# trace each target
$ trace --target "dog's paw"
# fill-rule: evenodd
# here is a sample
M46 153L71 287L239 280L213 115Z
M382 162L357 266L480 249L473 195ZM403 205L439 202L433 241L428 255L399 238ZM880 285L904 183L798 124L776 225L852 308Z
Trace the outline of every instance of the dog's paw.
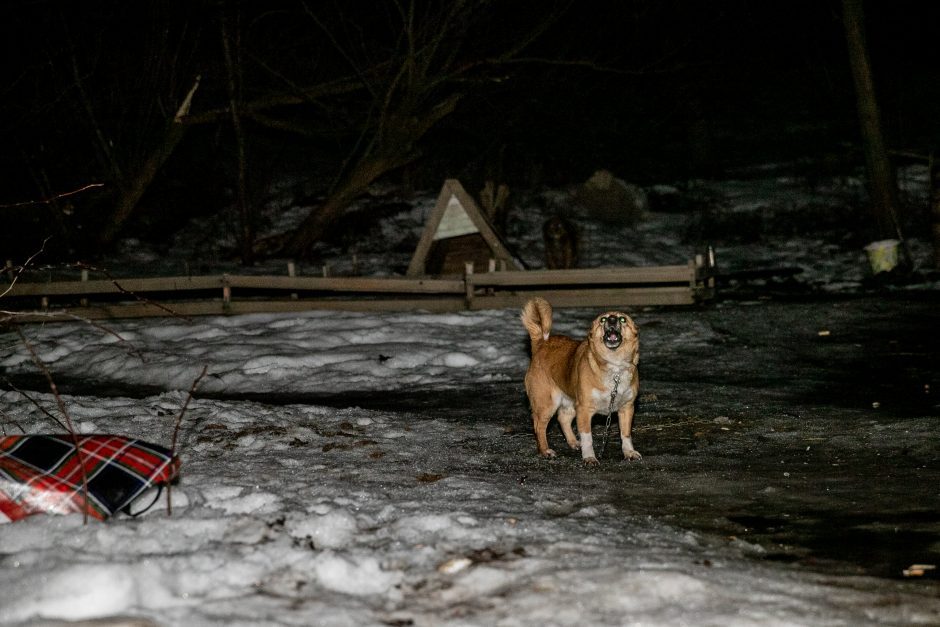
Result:
M595 466L599 465L599 461L596 457L590 456L592 457L587 457L583 460L586 465L591 466Z
M633 461L641 459L642 455L638 451L634 450L624 452L624 461Z
M541 456L547 458L552 458L556 457L556 453L553 449L549 448L544 451L540 453Z

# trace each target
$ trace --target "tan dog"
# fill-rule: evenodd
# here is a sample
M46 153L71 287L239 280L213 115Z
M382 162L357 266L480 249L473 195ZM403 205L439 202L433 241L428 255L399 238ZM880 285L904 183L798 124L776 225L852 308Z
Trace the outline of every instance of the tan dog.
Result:
M539 455L550 457L557 455L547 443L547 426L556 411L568 445L573 449L580 448L584 462L592 465L598 463L593 447L591 420L595 413L618 412L623 457L629 460L639 459L642 455L634 449L631 436L634 405L638 392L638 331L630 317L617 310L599 315L593 322L586 339L579 341L563 335L550 335L552 323L552 308L545 299L535 298L526 303L522 311L521 319L531 338L531 362L525 377L525 385L530 404ZM580 440L573 435L572 422L576 416Z

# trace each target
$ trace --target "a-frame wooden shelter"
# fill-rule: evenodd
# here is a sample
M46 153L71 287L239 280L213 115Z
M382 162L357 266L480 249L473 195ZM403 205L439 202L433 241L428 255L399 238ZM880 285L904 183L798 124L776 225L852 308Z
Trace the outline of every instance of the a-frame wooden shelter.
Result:
M456 179L446 179L435 205L428 218L423 232L410 263L406 274L410 277L433 275L464 274L467 263L473 262L476 272L486 271L490 260L495 260L502 270L524 270L523 266L511 253L472 197Z

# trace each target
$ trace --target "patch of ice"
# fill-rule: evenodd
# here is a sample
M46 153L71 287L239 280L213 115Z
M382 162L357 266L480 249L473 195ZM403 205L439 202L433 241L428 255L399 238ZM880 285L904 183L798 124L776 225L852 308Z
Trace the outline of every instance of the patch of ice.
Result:
M300 539L309 538L313 541L314 546L318 548L322 547L336 549L348 546L358 531L358 527L356 517L344 509L334 509L321 514L315 514L308 516L302 516L294 515L288 516L285 526L288 532L292 537Z
M130 567L122 564L70 564L47 570L32 570L17 580L8 582L0 596L0 604L5 608L1 614L5 621L21 621L40 618L52 619L82 620L108 616L127 611L138 602L138 593L136 582Z
M457 368L470 367L478 365L479 361L470 355L465 353L457 352L450 352L438 357L435 361L435 363L440 363L451 368Z
M367 555L351 556L343 556L331 550L327 550L320 554L313 560L312 569L320 585L329 590L357 596L383 594L402 581L403 572L395 570L383 570L376 558Z
M276 510L280 500L278 496L272 493L263 491L259 491L237 496L206 498L206 505L213 508L220 509L229 514L266 513ZM202 496L206 497L205 489Z

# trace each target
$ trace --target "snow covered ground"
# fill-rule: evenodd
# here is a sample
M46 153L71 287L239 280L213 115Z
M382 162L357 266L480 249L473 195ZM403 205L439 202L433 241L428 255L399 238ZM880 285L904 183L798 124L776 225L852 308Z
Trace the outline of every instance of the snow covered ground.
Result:
M25 334L56 377L72 392L65 399L80 432L116 432L168 445L186 391L205 365L209 372L184 418L180 442L182 479L172 492L173 516L159 506L140 517L83 525L80 516L37 516L0 527L0 624L40 624L115 617L162 625L572 625L786 625L939 624L937 584L822 572L755 558L768 550L739 537L723 537L683 526L668 510L655 515L631 503L631 486L668 470L653 455L631 465L606 459L600 472L582 467L574 453L552 461L537 459L520 385L528 361L518 312L505 310L454 314L320 312L179 320L134 320L109 323L110 334L80 322L26 326ZM769 264L803 266L807 285L862 290L864 260L860 250L801 236L719 249L719 258L740 269ZM682 241L685 215L661 212L639 226L634 245L624 249L607 226L585 224L589 265L682 262L695 252ZM642 366L683 350L705 349L721 340L719 330L690 311L664 316L645 308L635 313L641 332ZM368 274L407 264L409 254L388 247L414 235L435 198L428 196L356 246L356 264ZM7 384L0 386L0 424L5 434L54 430L47 416ZM721 187L731 210L780 205L786 181L764 179ZM510 236L531 266L538 267L539 216L520 211ZM23 344L9 334L0 337L0 371L13 378L34 371ZM636 420L665 426L680 413L681 398L660 402L650 393ZM735 417L718 386L708 415L699 417L717 431L734 427ZM578 335L595 313L577 309L558 312L556 331ZM166 268L182 262L139 248L136 261ZM329 249L323 258L340 271L351 267L351 250ZM755 425L764 416L786 421L786 412L772 403L753 410ZM51 409L55 399L38 387L29 395ZM748 425L740 426L739 438L751 437ZM761 362L728 367L761 369ZM922 258L927 247L916 241L914 248Z

